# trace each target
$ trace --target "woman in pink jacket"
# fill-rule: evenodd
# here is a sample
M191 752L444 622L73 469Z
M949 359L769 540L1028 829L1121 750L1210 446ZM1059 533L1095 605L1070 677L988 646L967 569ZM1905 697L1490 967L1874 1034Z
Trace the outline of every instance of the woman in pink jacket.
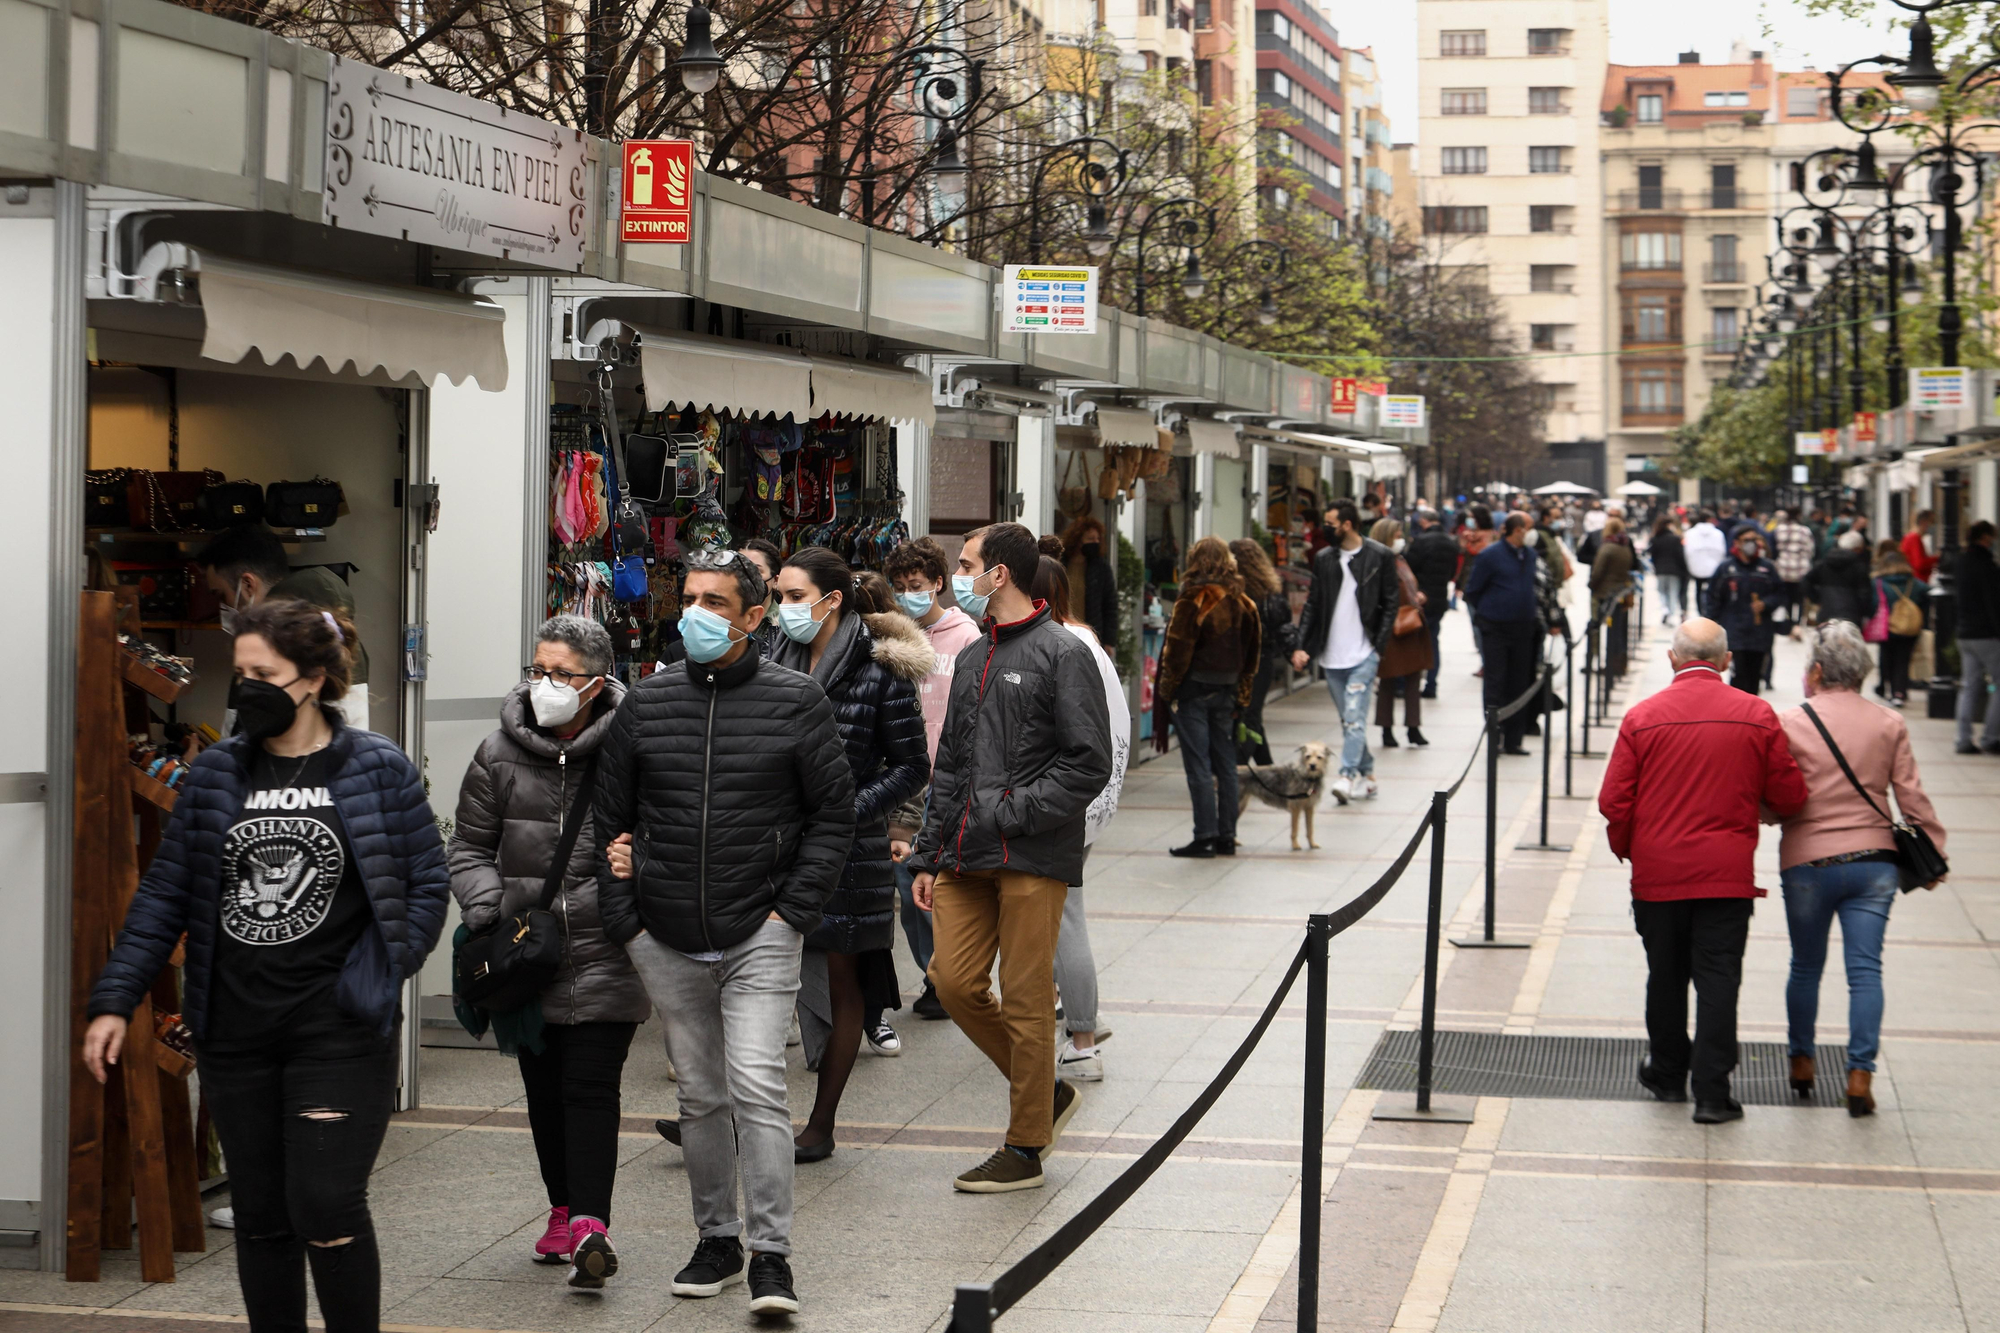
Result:
M1861 631L1846 621L1830 621L1817 631L1805 682L1809 703L1786 711L1781 718L1788 744L1808 787L1809 798L1799 813L1783 821L1780 874L1793 953L1787 995L1791 1084L1795 1092L1810 1097L1815 1076L1815 1033L1820 983L1833 918L1840 920L1849 993L1847 1104L1851 1117L1873 1114L1872 1084L1884 1002L1881 975L1882 945L1899 880L1886 798L1891 787L1904 820L1925 830L1942 853L1946 834L1921 786L1903 717L1864 698L1859 691L1873 664ZM1866 798L1847 777L1827 741L1829 735L1868 794Z

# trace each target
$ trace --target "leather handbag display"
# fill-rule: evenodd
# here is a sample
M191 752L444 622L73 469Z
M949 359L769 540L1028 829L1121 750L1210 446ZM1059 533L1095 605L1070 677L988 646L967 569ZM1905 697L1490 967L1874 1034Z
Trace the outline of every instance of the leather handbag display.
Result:
M264 489L256 482L244 480L223 482L205 489L197 499L196 512L202 528L212 531L261 522L265 508Z
M1803 710L1819 732L1849 782L1874 812L1889 824L1894 844L1901 891L1907 893L1934 883L1949 873L1949 865L1928 834L1921 828L1884 812L1860 782L1827 728L1810 704L1803 704Z
M308 481L278 481L270 484L265 494L265 521L275 528L302 528L322 529L334 526L345 497L338 483L323 477L316 477Z
M213 469L159 472L137 469L130 471L127 487L130 526L139 531L162 532L198 531L203 526L198 510L200 496L207 488L224 482L224 474Z
M631 498L645 504L659 504L674 497L674 461L679 451L667 438L653 435L629 435L624 438L625 492Z
M90 528L126 528L131 526L129 487L132 470L123 468L88 470L85 475L85 527Z
M554 978L564 955L564 937L561 923L551 910L584 822L593 802L598 759L594 754L587 764L565 818L541 894L529 907L468 938L453 954L454 992L459 999L490 1013L508 1013L528 1003Z

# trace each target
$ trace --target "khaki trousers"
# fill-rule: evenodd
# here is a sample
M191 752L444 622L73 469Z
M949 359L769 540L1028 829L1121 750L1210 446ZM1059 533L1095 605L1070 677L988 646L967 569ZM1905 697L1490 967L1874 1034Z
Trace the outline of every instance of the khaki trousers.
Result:
M928 975L948 1013L1010 1083L1009 1145L1044 1148L1052 1138L1055 1050L1055 995L1053 963L1068 886L1056 879L1008 871L941 873L935 883L933 921L935 947ZM991 982L997 952L1001 997L996 1001Z

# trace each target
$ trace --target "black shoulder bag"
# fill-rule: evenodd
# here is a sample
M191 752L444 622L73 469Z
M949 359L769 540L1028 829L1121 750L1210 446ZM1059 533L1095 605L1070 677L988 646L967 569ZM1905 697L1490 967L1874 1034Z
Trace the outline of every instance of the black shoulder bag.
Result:
M1860 782L1831 735L1810 704L1804 704L1803 710L1819 732L1848 780L1873 810L1889 824L1893 837L1901 891L1906 893L1931 884L1944 877L1949 871L1948 863L1922 828L1886 814Z
M550 910L560 888L582 826L592 806L598 757L589 760L564 821L542 892L532 906L469 938L454 956L454 987L459 998L492 1014L517 1010L537 995L554 977L563 959L564 941L562 925Z

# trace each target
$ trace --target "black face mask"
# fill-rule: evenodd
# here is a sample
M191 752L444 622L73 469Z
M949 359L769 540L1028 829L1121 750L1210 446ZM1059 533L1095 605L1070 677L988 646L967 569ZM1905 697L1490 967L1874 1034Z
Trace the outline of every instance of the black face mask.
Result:
M1095 542L1081 543L1080 551L1084 558L1093 560L1099 557L1102 548L1100 544Z
M282 734L292 726L300 706L285 689L272 683L250 679L239 679L232 684L228 703L236 711L236 731L259 743Z

